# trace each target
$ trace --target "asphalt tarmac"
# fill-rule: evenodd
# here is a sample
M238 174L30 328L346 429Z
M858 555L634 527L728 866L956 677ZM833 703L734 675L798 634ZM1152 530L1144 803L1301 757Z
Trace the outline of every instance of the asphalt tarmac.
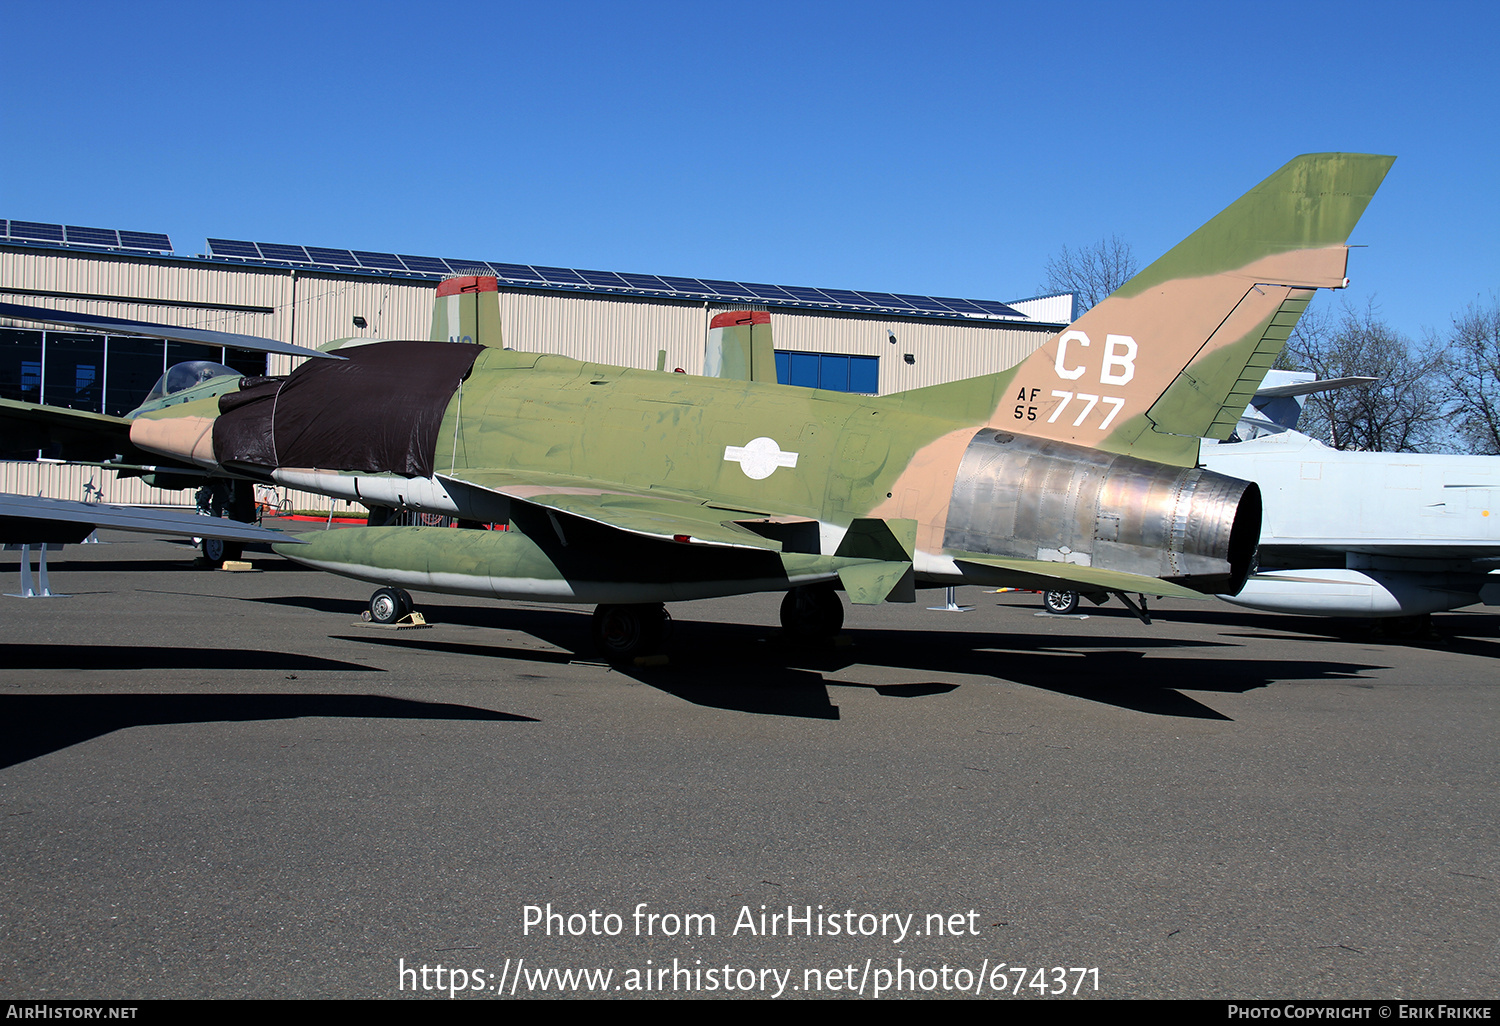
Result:
M1244 612L1215 602L1156 602L1149 627L1115 603L1068 618L1041 615L1036 596L959 591L969 613L930 612L943 593L923 593L917 606L850 607L843 645L799 649L779 637L776 595L674 605L671 662L622 672L588 654L588 608L417 595L431 628L395 631L358 621L371 588L256 553L251 574L193 569L184 544L109 533L104 542L51 554L52 600L0 598L0 995L18 999L69 998L674 996L996 996L1493 999L1500 995L1499 616L1465 612L1434 617L1438 637L1389 639L1363 625ZM19 553L0 554L0 589L17 591Z

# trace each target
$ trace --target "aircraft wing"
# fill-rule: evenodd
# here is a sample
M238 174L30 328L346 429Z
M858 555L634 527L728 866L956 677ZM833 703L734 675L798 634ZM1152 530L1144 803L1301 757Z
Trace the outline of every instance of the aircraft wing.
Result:
M49 456L75 463L122 463L188 472L201 473L200 468L140 449L130 441L131 420L108 415L10 400L0 399L0 433L7 451L42 450Z
M503 472L467 472L462 481L549 511L576 517L642 537L682 543L784 552L801 531L802 540L815 544L817 522L804 517L778 517L763 511L733 510L689 500L600 489L597 485L562 475L524 477ZM1205 594L1158 578L1051 561L976 556L958 558L963 569L980 580L1000 579L1018 586L1135 593L1203 600ZM888 522L899 535L897 523L868 519L856 521L838 555L889 565L910 567L910 544L901 552L899 539L869 525ZM842 567L846 587L857 587L847 567ZM566 541L566 525L553 525L561 541Z
M483 471L467 473L451 479L556 513L564 513L633 534L653 539L729 547L781 551L782 542L757 534L739 521L755 522L767 516L763 512L727 509L691 500L605 489L586 480L560 475L522 475Z
M998 570L1012 586L1052 589L1064 584L1071 590L1131 593L1177 598L1202 599L1209 597L1202 593L1155 577L1065 563L1028 559L977 556L958 558L959 567L969 570L964 564L977 568L981 575Z
M58 540L81 540L97 526L136 532L193 537L211 537L243 542L301 543L302 539L280 531L224 519L148 508L88 503L0 493L0 540L9 543L36 543ZM62 525L78 525L71 531Z
M223 346L250 351L341 360L345 357L257 336L206 329L190 328L5 303L0 303L0 316L26 321L86 328L91 330L148 336L215 346Z
M1330 379L1312 379L1274 385L1264 385L1255 392L1253 400L1258 401L1271 398L1296 397L1327 391L1371 384L1379 381L1379 377L1359 376L1347 376ZM1284 372L1270 371L1267 376L1267 381L1271 380L1271 375Z

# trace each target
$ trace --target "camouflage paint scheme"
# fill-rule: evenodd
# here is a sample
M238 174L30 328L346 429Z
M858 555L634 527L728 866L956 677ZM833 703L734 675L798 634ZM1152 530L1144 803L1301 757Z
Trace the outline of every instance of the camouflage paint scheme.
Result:
M381 584L502 597L541 596L584 602L647 603L838 582L856 603L913 599L915 583L990 583L1179 596L1238 590L1258 535L1259 500L1253 486L1197 469L1198 437L1225 437L1317 287L1343 287L1347 238L1395 158L1321 153L1294 159L1010 371L883 397L864 397L773 384L626 369L498 348L499 325L483 301L494 282L459 278L434 314L434 338L489 341L444 412L431 480L341 471L336 451L315 467L232 468L236 472L343 497L510 524L508 532L378 527L333 531L284 556ZM219 470L203 439L219 408L206 398L141 415L130 431L136 446ZM753 352L770 348L769 321L745 314L715 322L728 366L743 351L741 377L760 378ZM328 401L357 402L379 417L379 396L330 396ZM1001 494L1016 508L1000 517L986 506Z

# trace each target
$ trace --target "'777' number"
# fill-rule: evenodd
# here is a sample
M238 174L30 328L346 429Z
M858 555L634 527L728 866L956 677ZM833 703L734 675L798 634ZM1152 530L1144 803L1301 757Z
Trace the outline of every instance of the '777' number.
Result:
M1125 404L1124 398L1097 395L1087 393L1052 390L1050 395L1061 400L1046 422L1052 423L1057 421L1065 409L1075 397L1085 404L1073 422L1073 426L1080 426L1098 403L1102 402L1112 407L1108 414L1098 426L1101 431L1107 428Z

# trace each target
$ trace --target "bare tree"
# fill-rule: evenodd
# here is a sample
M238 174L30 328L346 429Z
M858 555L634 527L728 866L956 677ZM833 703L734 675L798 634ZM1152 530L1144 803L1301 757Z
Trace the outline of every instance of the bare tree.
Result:
M1455 429L1473 453L1500 454L1500 297L1493 296L1489 308L1471 304L1463 314L1455 317L1448 345L1446 372L1450 407Z
M1372 384L1313 394L1307 398L1300 429L1337 449L1400 452L1430 451L1445 438L1443 360L1441 350L1430 342L1419 344L1388 326L1377 314L1372 301L1362 312L1346 305L1337 317L1317 312L1305 313L1296 327L1278 364L1290 369L1312 371L1322 378L1371 375L1380 379Z
M1072 292L1077 298L1078 310L1080 314L1101 301L1135 275L1139 268L1128 243L1113 235L1086 249L1070 249L1065 244L1059 254L1048 261L1045 271L1046 277L1041 289L1050 293Z

